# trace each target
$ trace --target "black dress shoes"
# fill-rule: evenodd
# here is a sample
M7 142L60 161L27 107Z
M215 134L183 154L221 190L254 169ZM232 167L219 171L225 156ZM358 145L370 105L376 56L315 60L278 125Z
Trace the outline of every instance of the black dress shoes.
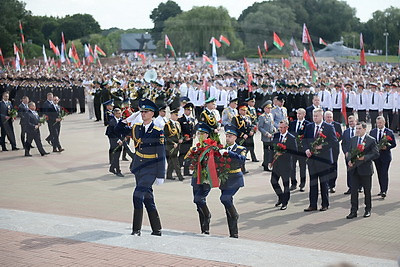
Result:
M365 211L364 215L362 216L365 218L367 218L371 216L371 212L369 211Z
M16 151L20 149L16 147L14 147L13 146L12 151Z
M42 153L41 156L44 156L49 154L51 153L46 152L44 153Z
M358 190L359 193L362 193L363 191L362 187L361 189L360 187Z
M322 207L318 210L321 211L327 211L328 209L328 207Z
M30 154L25 154L25 157L32 157L32 155Z
M125 157L121 159L123 160L121 161L130 161Z
M121 172L117 172L116 174L115 172L116 176L120 177L124 177L124 176Z
M290 188L290 191L296 190L297 186L296 185L292 185Z
M174 180L176 179L172 177L168 177L166 179L170 180Z
M287 209L287 205L281 205L283 206L279 209L282 210L286 210Z
M111 173L116 174L116 173L115 169L110 168L109 171Z
M141 234L141 231L139 230L135 230L137 231L132 231L131 235L138 236L142 235Z
M357 217L357 213L353 212L351 212L347 217L346 215L346 219L352 219Z
M330 192L329 190L330 193L335 193L336 192L335 188L330 188Z
M275 204L275 207L277 207L281 205L282 203L283 202L279 201Z
M347 195L351 194L351 190L349 189L345 192L343 193L346 195Z
M382 192L381 195L382 198L385 198L386 196L386 192Z
M302 192L306 191L305 190L304 187L301 187L301 185L299 191Z
M153 231L151 234L151 235L160 236L162 235L161 232L162 231Z
M304 212L308 212L315 211L317 210L316 206L315 208L313 207L309 207L305 209L304 208Z

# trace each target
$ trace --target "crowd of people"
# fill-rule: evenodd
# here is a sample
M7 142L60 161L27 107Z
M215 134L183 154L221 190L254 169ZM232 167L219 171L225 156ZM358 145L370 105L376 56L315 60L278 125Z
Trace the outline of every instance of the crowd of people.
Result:
M233 197L243 184L243 178L248 172L245 166L248 153L252 162L259 162L255 149L255 136L258 131L263 145L263 170L271 175L270 181L278 199L275 206L285 211L288 207L291 192L298 188L302 193L309 182L309 206L303 210L309 212L318 210L318 198L320 193L322 201L319 211L329 210L329 194L335 193L338 174L338 160L341 150L345 157L348 190L344 193L351 195L351 211L347 219L356 218L358 207L358 193L365 191L365 217L371 216L371 184L374 164L378 175L380 189L379 196L387 197L391 151L396 145L394 134L400 129L400 67L383 64L368 64L365 68L354 64L319 64L317 78L303 67L294 64L289 70L279 65L251 65L251 75L240 62L219 63L219 74L214 75L211 69L198 62L182 62L149 66L114 64L98 68L76 69L67 65L51 73L37 66L29 66L21 73L7 72L1 73L0 87L4 101L0 102L2 143L3 152L7 150L5 140L6 135L13 150L17 149L13 128L13 108L21 100L18 111L21 121L21 140L27 157L33 139L42 156L47 154L42 147L40 137L41 114L45 114L50 134L46 140L53 145L53 152L63 152L59 138L62 106L70 112L76 112L78 102L81 112L85 112L85 101L90 120L104 121L109 142L109 171L115 175L123 177L119 163L122 153L122 160L130 161L127 156L132 158L130 169L135 176L136 186L133 199L134 209L132 234L140 235L144 204L148 212L154 235L161 235L161 224L153 197L152 184L163 184L164 178L175 180L174 173L181 182L188 176L192 177L193 195L199 216L201 232L208 235L211 216L206 203L206 198L211 188L210 182L195 178L197 171L188 157L195 147L201 147L207 139L220 143L220 135L225 134L226 143L218 152L228 155L233 162L230 167L227 181L221 182L221 201L226 211L230 237L238 237L238 214L233 204ZM371 124L371 131L367 134L367 122Z

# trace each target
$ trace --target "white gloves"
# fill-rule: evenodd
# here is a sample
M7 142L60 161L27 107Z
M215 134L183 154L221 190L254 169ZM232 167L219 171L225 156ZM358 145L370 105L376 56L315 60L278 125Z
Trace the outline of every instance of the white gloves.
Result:
M156 178L155 182L153 183L156 185L160 185L164 183L164 179L162 178Z
M219 151L222 156L225 152L228 153L228 150L226 149L220 149Z

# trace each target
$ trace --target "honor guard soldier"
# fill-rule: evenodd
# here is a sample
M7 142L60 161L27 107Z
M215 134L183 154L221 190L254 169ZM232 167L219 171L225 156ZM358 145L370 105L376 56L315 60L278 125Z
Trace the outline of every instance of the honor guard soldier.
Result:
M280 121L285 120L287 120L287 111L286 107L283 106L285 101L285 97L283 95L279 95L275 97L274 98L274 102L275 106L271 111L272 114L274 119L274 127L278 129Z
M101 121L101 93L100 82L96 81L93 81L94 86L95 86L93 90L94 90L94 96L93 100L95 117L96 117L96 122L99 121Z
M193 111L194 105L191 103L187 103L183 108L184 110L184 114L177 120L180 124L182 137L183 137L183 141L180 146L179 151L179 160L181 167L183 164L184 170L183 175L186 176L190 176L189 170L189 166L188 162L184 160L185 155L187 154L191 147L193 143L194 135L194 118L191 116Z
M221 203L224 205L226 213L230 237L233 238L238 238L238 227L237 223L239 215L233 203L233 197L237 192L240 188L244 186L243 174L241 170L241 166L244 165L246 158L246 148L242 146L236 145L236 140L239 132L235 126L231 125L225 125L226 143L226 148L220 151L221 154L226 153L225 152L229 154L231 168L228 175L228 179L220 185L221 194L220 199Z
M105 108L104 115L104 125L107 126L108 126L110 120L113 116L113 112L114 102L112 99L107 101L101 104L106 107Z
M251 135L247 138L245 142L245 146L248 152L250 152L251 156L252 162L259 162L255 154L254 147L254 134L256 133L257 123L257 112L255 106L255 99L253 96L246 99L246 100L248 107L247 115L250 117L252 129L253 129L253 135Z
M158 111L158 107L150 99L140 99L139 106L143 123L138 123L129 128L122 120L116 127L116 132L125 136L132 131L132 137L136 151L131 167L131 172L135 175L136 185L133 195L133 203L134 207L133 218L132 235L140 235L141 231L143 215L143 204L145 205L149 218L152 230L152 235L161 236L161 224L154 200L152 184L160 185L164 182L165 174L165 140L163 130L154 125L152 119Z
M371 129L376 128L376 119L383 110L383 101L381 93L377 89L377 84L373 83L369 83L368 86L370 90L371 88L370 96L368 101L368 105L369 113L371 121Z
M242 79L240 80L239 81L239 87L237 91L237 96L239 103L243 103L249 96L249 91L246 87L246 81Z
M215 98L209 98L205 101L206 107L200 115L200 121L201 121L207 124L213 131L211 134L210 138L214 139L213 136L218 135L219 126L219 122L218 122L216 117L214 111L216 107L215 102Z
M174 169L180 181L183 181L184 179L181 173L180 166L178 160L178 154L180 145L183 141L182 137L180 124L178 122L178 117L179 107L171 112L171 117L164 127L164 132L166 139L166 154L168 166L167 167L167 175L166 179L175 180L172 175Z
M233 118L238 115L237 107L238 103L238 99L236 98L232 99L231 99L228 107L223 110L222 115L222 125L224 126L228 124L231 124Z
M263 143L263 161L262 165L265 171L269 171L268 165L272 160L272 141L273 135L277 130L274 126L274 121L273 116L271 113L272 105L272 101L268 99L262 106L264 113L259 116L258 123L258 129L261 134L261 140Z
M122 148L122 139L120 135L115 131L115 127L121 119L122 114L121 109L117 108L113 110L113 115L114 116L110 117L108 125L105 134L108 135L110 148L109 149L109 159L110 165L109 172L113 173L118 176L120 177L124 177L125 176L121 173L119 159L121 154Z
M360 83L357 87L358 87L358 90L356 94L356 109L359 121L363 121L366 122L366 114L368 99L369 98L368 93L364 91L364 85Z

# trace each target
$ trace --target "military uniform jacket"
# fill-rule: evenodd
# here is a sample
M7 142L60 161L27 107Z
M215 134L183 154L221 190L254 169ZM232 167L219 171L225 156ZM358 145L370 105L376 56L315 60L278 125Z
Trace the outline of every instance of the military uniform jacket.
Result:
M248 110L248 114L250 117L252 125L255 126L257 122L257 112L255 107L249 107Z
M224 126L231 123L233 118L238 115L238 114L237 110L230 107L228 107L224 109L222 113L222 125L224 125Z
M269 138L266 135L266 133L270 133L272 136L276 130L276 129L274 126L273 116L270 112L269 114L263 113L258 119L258 129L261 133L261 141L264 142L271 142L273 137Z
M173 148L175 143L179 145L179 140L181 137L181 130L180 125L178 121L175 122L171 120L170 120L165 124L164 128L164 132L166 140L166 145L167 155L169 154L169 150L170 152ZM176 155L179 149L175 149L175 153L172 153Z
M136 151L131 166L131 171L136 177L137 186L146 187L151 187L153 184L156 178L165 178L165 140L163 131L152 123L151 124L146 132L143 124L141 123L134 124L132 128L120 121L115 128L116 133L125 136L132 132L132 137Z
M288 119L287 118L287 109L284 107L278 108L280 107L274 107L271 111L272 115L273 114L274 121L274 125L277 129L279 126L280 121Z
M246 157L246 148L242 146L235 144L229 152L228 150L229 157L231 160L230 164L231 166L231 170L233 171L241 169L242 165L245 163ZM236 189L244 186L244 184L243 173L241 171L229 173L228 175L228 179L225 183L220 185L220 189L225 190Z
M186 141L186 137L184 140L184 142L188 142L192 143L194 132L194 118L190 117L187 119L185 115L184 115L178 119L178 121L180 125L181 130L181 134L182 136L189 135L190 139L190 141Z
M246 115L244 117L240 115L236 115L232 120L232 125L236 126L240 133L239 138L243 138L244 134L249 135L250 131L252 130L252 126L250 117Z
M201 113L200 117L200 121L202 121L206 123L211 129L217 129L219 125L214 113L210 111L207 109L206 109Z

